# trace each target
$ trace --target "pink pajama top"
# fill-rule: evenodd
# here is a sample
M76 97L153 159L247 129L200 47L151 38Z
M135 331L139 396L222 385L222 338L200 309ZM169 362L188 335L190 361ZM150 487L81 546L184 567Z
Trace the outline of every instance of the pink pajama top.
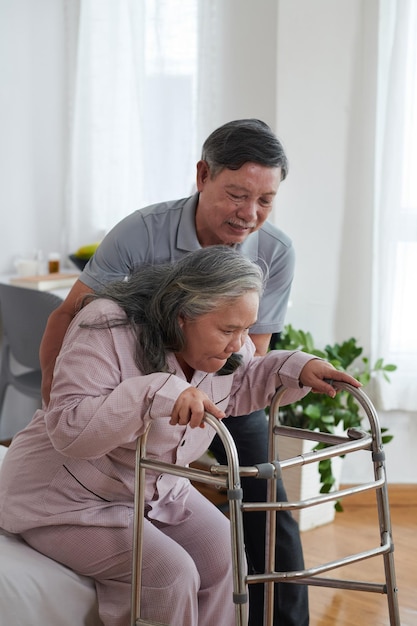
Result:
M110 300L95 300L80 311L69 327L56 365L50 403L47 409L38 410L29 425L15 437L5 457L0 474L0 527L15 533L42 526L66 524L102 526L127 526L132 518L136 440L144 431L148 423L152 422L147 449L147 456L179 465L187 465L206 451L215 433L210 427L192 429L188 426L170 426L169 421L176 397L189 386L199 387L228 415L244 415L269 404L277 388L282 385L290 389L285 395L285 403L295 402L310 390L299 386L299 376L302 368L313 356L301 352L271 351L263 358L253 357L254 347L249 337L242 349L243 364L232 374L223 377L197 370L189 384L174 355L168 357L170 373L143 374L135 363L133 353L134 339L132 330L126 326L99 329L79 327L81 322L93 322L125 316L124 312ZM172 524L179 523L188 517L187 498L190 485L186 478L147 472L146 501L149 518Z

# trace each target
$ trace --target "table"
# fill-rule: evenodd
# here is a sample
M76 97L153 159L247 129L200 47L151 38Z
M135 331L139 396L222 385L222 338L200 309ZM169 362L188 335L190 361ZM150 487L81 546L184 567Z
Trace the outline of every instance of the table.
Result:
M64 300L70 291L71 287L62 287L60 288L50 289L47 291L53 294ZM17 277L17 274L4 274L0 276L0 283L6 284L10 284L11 279ZM65 271L65 270L61 273L75 274L77 272L72 270ZM22 286L23 289L26 286Z

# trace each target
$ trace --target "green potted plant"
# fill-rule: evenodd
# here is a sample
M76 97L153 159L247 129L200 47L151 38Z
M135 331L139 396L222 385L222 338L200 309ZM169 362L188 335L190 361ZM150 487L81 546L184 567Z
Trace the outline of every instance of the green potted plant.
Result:
M339 391L334 399L324 394L310 393L299 402L280 408L280 421L284 425L326 432L334 433L336 426L341 425L344 430L353 427L360 427L362 419L359 406L351 394L345 391ZM365 388L374 376L381 376L389 382L389 373L396 370L396 366L392 364L386 364L381 357L372 365L367 357L362 356L363 348L358 346L356 338L351 338L340 344L326 345L323 350L317 349L310 332L294 329L291 325L287 325L275 345L274 349L301 350L315 355L329 361L338 369L346 371L360 381ZM331 459L319 462L320 488L320 493L328 493L335 484ZM389 442L393 437L384 428L382 439L384 444ZM341 505L338 501L335 506L336 510L343 510ZM317 444L316 449L322 448L324 444Z

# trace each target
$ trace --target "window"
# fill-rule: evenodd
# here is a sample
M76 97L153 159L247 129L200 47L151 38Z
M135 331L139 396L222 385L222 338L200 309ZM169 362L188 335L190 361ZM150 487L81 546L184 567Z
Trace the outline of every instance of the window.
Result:
M183 197L191 192L195 176L196 153L195 120L196 97L197 55L197 5L195 0L145 0L145 50L143 100L144 112L142 118L143 124L142 131L146 157L143 163L143 187L145 204L163 200Z
M101 238L115 223L136 209L154 202L189 195L194 181L196 157L195 118L197 51L197 0L117 0L67 0L68 28L71 76L69 82L69 109L70 113L67 198L63 231L64 247L70 252L82 245Z
M381 387L382 405L385 409L417 410L417 326L415 312L417 308L417 286L415 276L417 265L417 143L417 4L411 0L386 0L382 5L379 110L379 140L378 144L379 164L377 178L377 214L376 247L378 252L376 260L376 346L379 353L384 355L385 359L398 365L398 371L392 377L392 384Z

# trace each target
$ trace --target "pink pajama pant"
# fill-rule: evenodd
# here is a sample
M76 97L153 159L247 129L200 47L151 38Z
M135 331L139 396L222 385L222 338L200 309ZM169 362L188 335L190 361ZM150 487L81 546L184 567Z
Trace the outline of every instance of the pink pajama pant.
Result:
M233 588L229 520L193 487L187 500L187 506L193 513L188 520L176 526L160 525L145 521L142 597L142 617L172 626L235 626L235 614L232 596ZM23 538L34 548L79 573L95 579L100 616L104 626L130 626L130 614L132 553L132 524L127 528L68 526L43 527L22 533Z

